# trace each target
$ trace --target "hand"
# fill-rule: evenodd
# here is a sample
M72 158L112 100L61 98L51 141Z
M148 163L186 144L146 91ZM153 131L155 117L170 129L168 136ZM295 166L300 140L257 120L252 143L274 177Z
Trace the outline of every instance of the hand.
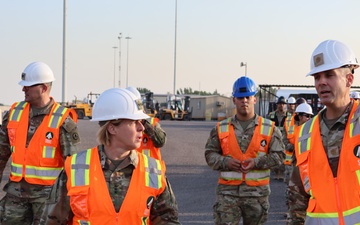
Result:
M229 158L228 162L228 166L229 170L238 172L242 172L241 169L241 162L238 160L233 158Z
M248 173L253 167L254 169L255 164L255 160L252 158L248 158L250 159L243 160L241 163L241 169L243 173Z

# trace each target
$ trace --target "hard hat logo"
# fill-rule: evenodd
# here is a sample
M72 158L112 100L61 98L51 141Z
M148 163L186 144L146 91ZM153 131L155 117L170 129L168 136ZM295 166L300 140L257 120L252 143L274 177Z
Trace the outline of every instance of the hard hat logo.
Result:
M26 77L26 73L22 73L21 76L21 80L26 80L25 77Z
M140 110L144 111L144 108L142 103L140 99L136 99L135 102L136 105L138 110Z
M320 66L324 64L324 58L323 53L319 53L321 54L318 54L314 56L314 66L316 67Z

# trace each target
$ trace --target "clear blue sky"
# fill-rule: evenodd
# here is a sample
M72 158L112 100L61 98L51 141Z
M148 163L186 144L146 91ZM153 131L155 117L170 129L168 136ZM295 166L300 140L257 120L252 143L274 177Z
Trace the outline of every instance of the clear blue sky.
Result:
M245 67L240 67L241 62L247 62L247 74L258 84L313 84L313 79L305 76L309 69L310 56L314 48L322 41L328 39L337 39L351 46L360 59L360 34L359 30L360 14L360 0L308 0L300 1L278 0L271 1L213 0L177 0L177 14L176 89L190 87L194 90L211 92L215 91L230 96L233 82L239 77L245 74ZM129 86L148 88L155 93L163 94L173 92L174 82L175 4L175 0L67 0L67 64L66 101L84 98L90 91L99 93L114 86L114 46L119 47L118 34L122 32L121 47L121 87L125 87L127 73ZM51 95L58 101L62 101L62 62L63 0L0 0L0 49L1 75L0 102L7 104L24 99L19 83L21 72L32 61L43 61L53 69L56 79ZM118 87L119 69L119 48L115 53L115 82ZM360 78L355 77L355 85L360 85ZM130 36L128 52L126 36Z

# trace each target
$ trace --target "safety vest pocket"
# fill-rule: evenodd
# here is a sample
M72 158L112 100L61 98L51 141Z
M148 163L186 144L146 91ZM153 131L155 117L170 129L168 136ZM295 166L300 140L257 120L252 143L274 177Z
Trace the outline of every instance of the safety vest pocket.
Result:
M76 215L80 218L85 219L89 219L90 214L89 216L88 202L89 186L81 186L77 187L73 187L69 190L68 195L70 198L70 205L73 212Z

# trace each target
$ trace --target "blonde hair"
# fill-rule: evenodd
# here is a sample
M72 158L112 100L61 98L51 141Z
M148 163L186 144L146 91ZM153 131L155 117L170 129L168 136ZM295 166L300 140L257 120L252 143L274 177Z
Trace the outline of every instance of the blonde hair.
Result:
M97 132L97 142L100 144L107 146L111 144L111 135L108 130L109 123L115 126L117 126L123 121L121 120L112 120L110 121L101 121L99 122L100 128Z

